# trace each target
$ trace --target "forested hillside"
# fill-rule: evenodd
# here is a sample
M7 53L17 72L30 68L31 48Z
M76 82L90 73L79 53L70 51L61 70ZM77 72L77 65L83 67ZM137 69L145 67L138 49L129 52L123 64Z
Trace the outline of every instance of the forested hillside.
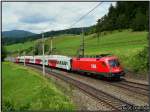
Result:
M104 15L102 18L98 19L97 24L91 29L90 33L94 33L95 32L99 34L100 33L104 31L120 30L125 29L132 29L134 31L139 31L148 30L149 20L149 13L148 8L149 10L148 2L134 2L120 1L116 3L116 6L110 6L108 14Z
M5 38L20 38L29 36L34 35L36 34L28 31L20 30L12 30L10 31L4 31L2 32L2 36Z

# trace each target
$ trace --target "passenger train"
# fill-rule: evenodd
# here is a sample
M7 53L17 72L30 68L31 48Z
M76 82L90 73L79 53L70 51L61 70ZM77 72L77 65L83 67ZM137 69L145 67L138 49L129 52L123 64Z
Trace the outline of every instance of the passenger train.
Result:
M45 61L44 64L45 65L52 68L58 68L63 69L69 71L73 71L82 72L90 74L98 75L104 77L113 78L111 77L119 78L125 75L125 73L119 62L117 57L115 56L102 56L90 58L91 57L71 57L59 55L45 55L44 58ZM25 63L30 64L42 65L43 63L43 56L19 56L15 58L15 62L18 63L23 63L25 60Z

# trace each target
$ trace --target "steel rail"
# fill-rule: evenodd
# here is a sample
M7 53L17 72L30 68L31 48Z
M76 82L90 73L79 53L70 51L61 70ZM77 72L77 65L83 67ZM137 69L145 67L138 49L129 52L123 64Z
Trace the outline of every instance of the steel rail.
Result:
M149 90L144 88L137 87L130 85L122 83L108 83L111 85L122 88L123 89L130 91L135 92L142 95L147 96L148 96L149 92Z
M148 90L149 85L148 84L144 84L131 81L129 81L125 79L121 81L124 83L126 83L130 84L135 85L140 88L142 88L146 90Z

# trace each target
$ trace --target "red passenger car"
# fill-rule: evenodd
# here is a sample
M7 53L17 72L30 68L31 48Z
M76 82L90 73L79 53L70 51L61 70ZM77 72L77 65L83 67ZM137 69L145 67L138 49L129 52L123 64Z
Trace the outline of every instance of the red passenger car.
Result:
M40 59L35 59L35 64L42 64L42 60Z
M25 58L25 63L28 64L30 60L29 58Z
M73 58L72 61L72 70L75 71L79 71L89 73L95 74L106 77L116 77L120 78L119 77L124 75L124 73L122 67L121 67L117 58L118 57L112 56L104 56L106 57L92 58Z
M41 65L40 64L42 65L42 56L34 56L35 64Z

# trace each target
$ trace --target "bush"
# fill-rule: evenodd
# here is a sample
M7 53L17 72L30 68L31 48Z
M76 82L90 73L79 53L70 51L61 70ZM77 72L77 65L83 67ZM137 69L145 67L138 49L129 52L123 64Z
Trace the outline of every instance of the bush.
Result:
M133 57L132 58L131 62L134 64L132 65L135 72L144 71L142 72L147 72L149 68L149 63L148 58L149 60L148 53L148 47L145 47L145 48Z

